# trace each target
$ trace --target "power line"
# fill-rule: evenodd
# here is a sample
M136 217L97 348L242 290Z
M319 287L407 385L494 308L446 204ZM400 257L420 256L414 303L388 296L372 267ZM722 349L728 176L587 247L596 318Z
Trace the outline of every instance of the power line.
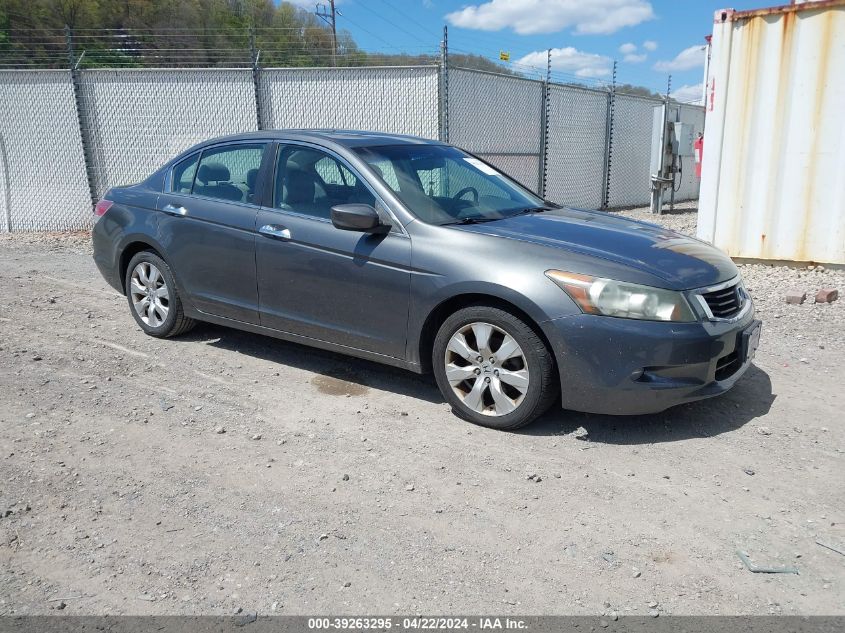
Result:
M345 21L356 26L360 30L381 41L389 47L393 46L382 37L370 31L351 20L350 20L348 16L344 14L343 17Z
M415 39L419 41L426 41L420 39L418 35L412 33L400 25L387 18L381 14L370 8L364 4L360 4L359 7L364 9L368 11L380 19L403 32L409 35ZM439 41L435 39L434 41Z
M434 39L434 41L439 41L442 36L442 33L433 31L424 26L416 21L415 26L421 30L426 32L427 35L431 35ZM405 18L406 16L399 11L394 4L390 3L385 0L378 0L384 5L395 11L400 17Z

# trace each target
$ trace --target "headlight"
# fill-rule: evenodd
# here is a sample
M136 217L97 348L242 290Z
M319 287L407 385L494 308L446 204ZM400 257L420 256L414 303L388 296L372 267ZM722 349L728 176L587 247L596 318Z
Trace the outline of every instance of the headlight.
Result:
M545 274L571 297L585 313L627 318L658 321L691 322L697 320L684 296L679 292L647 286L549 269Z

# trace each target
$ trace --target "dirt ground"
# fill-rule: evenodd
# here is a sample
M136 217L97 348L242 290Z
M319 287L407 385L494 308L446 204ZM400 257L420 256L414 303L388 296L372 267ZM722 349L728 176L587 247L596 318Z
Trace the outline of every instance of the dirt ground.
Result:
M843 304L785 306L780 295L791 285L843 284L842 273L744 267L765 325L756 364L728 395L652 416L616 418L555 410L517 434L476 428L450 415L431 378L207 324L174 341L143 336L121 298L100 278L90 257L86 235L0 237L0 606L3 614L228 614L241 610L263 614L461 614L845 614L845 557L815 542L845 548ZM735 554L739 547L758 565L795 566L800 575L751 573Z

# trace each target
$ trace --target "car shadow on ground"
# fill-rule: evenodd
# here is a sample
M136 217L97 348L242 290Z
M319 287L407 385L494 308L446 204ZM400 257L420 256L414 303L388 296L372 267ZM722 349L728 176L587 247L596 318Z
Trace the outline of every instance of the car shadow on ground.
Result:
M544 436L565 435L583 428L588 433L577 436L585 441L625 445L671 442L695 438L710 437L735 430L768 413L776 397L772 392L772 385L768 373L752 364L745 374L728 393L714 398L677 406L657 414L632 416L617 416L590 414L552 409L534 423L519 432L526 434Z
M561 409L556 404L537 421L516 432L530 436L558 436L571 434L582 427L588 432L578 436L586 441L625 445L658 443L713 436L734 430L767 413L775 399L769 375L753 364L731 391L719 397L679 406L657 414L636 416L612 416L581 413ZM345 390L343 385L377 389L439 404L444 401L431 375L421 375L373 362L252 333L201 322L195 329L173 341L198 342L281 365L293 367L317 374L311 384L330 395L345 395L356 390ZM330 379L321 383L320 378Z
M353 386L380 390L399 394L433 403L444 403L432 376L419 374L377 363L266 336L207 323L199 323L195 329L173 340L189 342L200 342L270 362L311 372L319 376L311 383L329 395L342 395L361 392ZM344 384L354 388L344 389ZM329 379L320 381L319 377Z

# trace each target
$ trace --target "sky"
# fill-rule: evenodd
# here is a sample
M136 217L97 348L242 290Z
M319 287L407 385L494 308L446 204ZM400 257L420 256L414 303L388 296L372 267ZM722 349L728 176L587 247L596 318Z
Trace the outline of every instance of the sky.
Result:
M643 86L664 94L671 73L673 96L684 102L700 98L703 75L705 36L711 33L714 12L727 6L740 10L780 4L772 0L380 0L336 0L338 29L347 29L361 48L370 51L421 53L437 53L444 25L448 26L450 51L472 53L498 61L501 51L509 53L512 69L540 76L545 72L547 49L552 49L552 69L555 80L597 84L611 81L613 60L618 61L617 82ZM293 0L294 4L312 11L319 0Z

